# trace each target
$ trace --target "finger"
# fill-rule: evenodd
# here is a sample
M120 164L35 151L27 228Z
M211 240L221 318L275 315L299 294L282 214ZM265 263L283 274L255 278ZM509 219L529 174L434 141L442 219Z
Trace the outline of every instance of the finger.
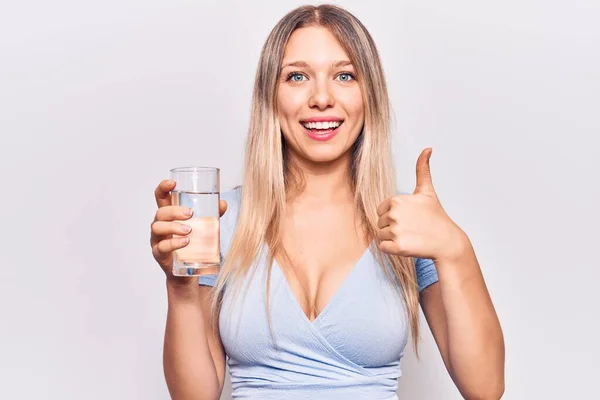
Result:
M192 211L189 207L181 206L165 206L159 208L156 212L155 220L160 221L164 221L185 220L189 219L192 215L191 211Z
M387 240L386 240L379 243L378 247L382 252L390 254L395 254L397 251L396 245L393 241Z
M393 240L396 238L396 234L393 231L391 227L387 227L379 230L377 231L379 240L383 241L388 240Z
M382 216L383 215L389 211L391 207L391 198L388 198L385 200L378 206L377 211L378 216Z
M170 191L172 191L176 186L174 181L164 180L159 183L159 184L155 190L155 196L156 202L158 207L162 207L166 206L171 205L171 195Z
M382 229L383 228L390 226L394 221L395 223L395 218L392 217L389 212L387 212L378 219L378 228Z
M157 236L178 235L187 235L191 232L192 228L191 226L182 223L165 221L154 221L151 226L151 230L152 234Z
M227 201L223 200L220 200L219 203L219 208L220 216L223 216L226 211L228 207Z
M432 148L428 148L423 150L418 158L416 166L416 185L414 193L429 194L435 193L433 186L429 161L432 153Z
M153 253L155 257L159 258L163 258L167 256L174 251L181 248L186 247L189 241L189 238L185 237L183 238L178 238L166 239L161 241L153 247Z

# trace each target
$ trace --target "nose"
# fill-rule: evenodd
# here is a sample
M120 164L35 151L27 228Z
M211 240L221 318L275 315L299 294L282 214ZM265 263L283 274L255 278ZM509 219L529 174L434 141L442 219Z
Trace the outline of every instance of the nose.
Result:
M317 82L314 86L311 95L309 99L309 107L313 108L317 108L320 110L324 110L330 107L334 107L335 100L333 95L330 90L326 82Z

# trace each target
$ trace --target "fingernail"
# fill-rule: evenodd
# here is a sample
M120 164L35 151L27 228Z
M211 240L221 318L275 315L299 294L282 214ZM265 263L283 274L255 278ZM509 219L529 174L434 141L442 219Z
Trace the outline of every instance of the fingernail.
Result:
M187 216L191 216L193 214L193 210L191 209L186 209L184 212L185 215Z
M174 180L170 180L167 182L169 186L173 186L175 183L175 181Z
M185 225L181 226L181 228L182 232L187 233L189 233L190 232L192 228L188 225Z
M183 245L188 243L189 242L189 238L185 237L187 238L184 238L180 239L180 243Z

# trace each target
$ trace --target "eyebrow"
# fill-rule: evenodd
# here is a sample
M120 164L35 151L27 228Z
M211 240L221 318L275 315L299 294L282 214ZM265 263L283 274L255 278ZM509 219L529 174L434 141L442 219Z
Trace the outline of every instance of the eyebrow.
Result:
M310 65L303 61L292 61L294 62L287 63L282 66L282 69L291 66L302 68L310 68ZM337 68L347 66L352 66L351 62L347 60L340 60L332 62L332 66L333 68Z

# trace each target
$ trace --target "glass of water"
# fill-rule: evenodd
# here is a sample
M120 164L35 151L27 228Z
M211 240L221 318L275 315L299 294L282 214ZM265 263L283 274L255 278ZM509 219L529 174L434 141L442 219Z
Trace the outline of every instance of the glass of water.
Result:
M170 169L170 178L177 183L171 194L172 205L188 207L194 212L190 219L175 221L184 224L189 225L192 229L188 235L189 243L184 247L174 251L173 258L173 276L196 276L217 273L220 265L220 235L219 210L220 188L219 169L211 167L183 167ZM182 236L173 235L174 238Z

